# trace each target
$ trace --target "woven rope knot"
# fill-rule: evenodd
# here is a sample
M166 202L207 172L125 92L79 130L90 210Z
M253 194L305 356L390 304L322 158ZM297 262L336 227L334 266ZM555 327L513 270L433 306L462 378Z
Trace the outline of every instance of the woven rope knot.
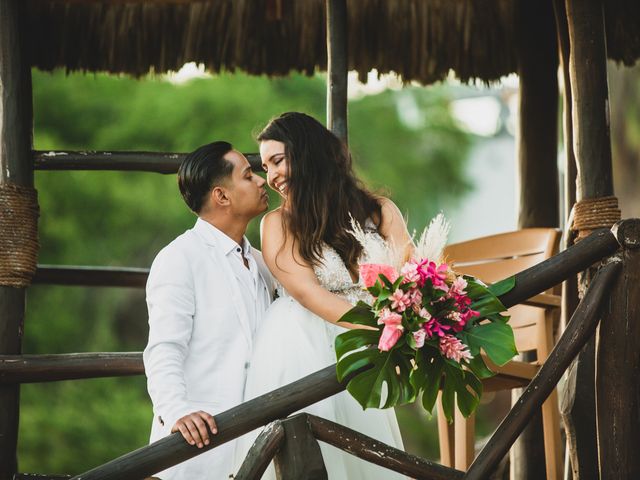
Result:
M37 229L39 210L37 199L37 191L30 187L9 184L0 186L0 285L22 288L29 285L36 269L38 251L39 247Z
M580 200L574 206L574 215L572 229L578 232L576 242L587 236L594 230L600 228L609 228L621 218L621 212L618 205L618 198L614 196L612 196Z

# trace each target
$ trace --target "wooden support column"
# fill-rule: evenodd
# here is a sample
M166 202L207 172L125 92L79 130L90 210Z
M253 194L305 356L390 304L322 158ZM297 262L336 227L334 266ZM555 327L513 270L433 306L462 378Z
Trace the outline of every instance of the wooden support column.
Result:
M572 101L570 73L569 69L570 59L570 42L565 4L565 0L553 0L556 21L563 86L563 133L565 153L564 162L564 228L562 250L568 248L574 242L574 237L570 231L572 219L570 213L576 201L576 190L577 172L573 145ZM576 404L574 400L575 385L578 377L593 378L593 364L586 365L577 361L572 363L567 375L567 382L561 393L561 404L560 408L566 435L576 437L576 426L571 424L571 417L580 414L577 412L572 413L573 406L580 407L580 403ZM560 330L564 331L579 302L578 295L577 276L572 276L562 283L562 301ZM571 449L567 448L565 459L565 480L571 480L572 474L571 463L575 464L580 460L571 457ZM581 437L596 437L595 424L587 421L584 427L591 430L580 434Z
M307 415L299 414L281 422L284 429L284 443L274 458L277 480L296 480L300 479L315 480L328 480L327 473L319 445L312 433Z
M348 50L347 39L347 9L346 0L326 0L327 38L327 127L343 141L345 145L348 144L347 109L347 93L348 87L347 76L348 72L347 55Z
M602 0L566 0L565 4L570 42L570 55L569 68L572 102L573 149L575 154L577 171L576 200L580 200L613 195L612 167L611 156L604 22ZM567 408L565 419L573 478L582 480L598 478L595 408L595 339L592 339L584 348L569 373L564 404ZM591 274L587 272L580 280L583 292L589 283Z
M32 102L30 66L25 54L24 41L24 21L25 3L20 0L0 0L0 187L15 185L21 187L33 187L33 175L31 158L32 128ZM16 456L19 407L19 385L1 385L0 390L0 480L10 480L17 471L17 460ZM0 354L21 354L21 345L25 305L25 289L0 284ZM0 215L11 215L10 209Z
M622 270L613 287L613 292L597 333L596 380L596 401L598 440L599 468L600 478L604 480L613 480L625 478L640 478L640 457L633 447L640 438L640 390L637 385L640 374L640 219L622 221L614 226L613 231L622 247Z
M535 2L517 0L516 5L518 29L517 50L520 97L517 136L517 150L520 194L518 228L545 227L557 227L559 223L559 199L557 153L558 84L557 80L558 58L555 19L551 1ZM551 463L545 469L545 460L542 417L539 411L513 446L510 457L511 479L540 479L560 471L560 465L556 465L555 459L547 459ZM527 352L522 355L524 361L536 361L535 352ZM511 397L515 402L522 394L523 389L514 389ZM558 401L555 392L548 404Z

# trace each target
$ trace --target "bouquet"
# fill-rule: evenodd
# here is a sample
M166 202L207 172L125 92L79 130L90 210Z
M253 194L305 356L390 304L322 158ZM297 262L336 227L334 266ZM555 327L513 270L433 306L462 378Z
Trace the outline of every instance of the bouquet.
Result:
M371 295L371 303L360 302L339 320L368 327L346 331L336 338L337 372L340 381L363 367L370 367L355 375L347 385L347 389L363 408L385 408L412 402L421 396L422 404L427 411L432 412L438 391L442 389L442 405L447 420L452 421L455 402L464 416L468 417L478 405L482 391L481 379L494 375L480 355L482 350L494 364L503 365L517 354L512 330L503 314L506 309L497 297L514 287L514 277L489 286L474 277L456 274L441 258L449 227L441 213L431 223L417 243L414 257L399 267L389 246L385 263L364 263L359 266L361 283ZM367 248L367 235L354 224L352 234Z

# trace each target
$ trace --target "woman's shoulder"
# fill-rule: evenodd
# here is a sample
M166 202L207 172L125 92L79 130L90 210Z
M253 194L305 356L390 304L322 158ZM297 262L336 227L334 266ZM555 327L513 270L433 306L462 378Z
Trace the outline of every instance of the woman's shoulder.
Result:
M392 222L397 219L402 219L403 217L398 207L392 200L387 197L379 196L376 198L380 206L380 214L381 218L376 222L380 228L381 227Z
M275 209L268 212L262 217L261 224L261 229L268 228L272 228L276 225L280 225L282 221L282 213L281 206Z
M260 229L261 237L264 242L265 235L272 236L277 233L282 233L283 226L282 221L282 211L280 207L268 212L262 217L260 224Z

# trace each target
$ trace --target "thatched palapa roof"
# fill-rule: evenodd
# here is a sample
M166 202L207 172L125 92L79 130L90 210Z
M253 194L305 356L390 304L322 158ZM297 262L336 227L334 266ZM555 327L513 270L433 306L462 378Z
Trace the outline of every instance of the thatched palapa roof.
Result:
M165 0L27 0L31 60L33 66L46 70L62 67L68 70L101 71L136 75L179 69L184 63L192 61L205 64L211 72L242 70L252 74L284 75L297 70L309 74L326 66L325 0L211 0L207 1ZM348 0L349 68L357 71L363 76L372 69L398 72L405 81L415 80L427 84L444 78L451 69L463 82L474 77L488 82L517 70L516 47L518 28L517 5L520 0ZM640 0L606 0L608 50L610 58L630 64L640 58Z

